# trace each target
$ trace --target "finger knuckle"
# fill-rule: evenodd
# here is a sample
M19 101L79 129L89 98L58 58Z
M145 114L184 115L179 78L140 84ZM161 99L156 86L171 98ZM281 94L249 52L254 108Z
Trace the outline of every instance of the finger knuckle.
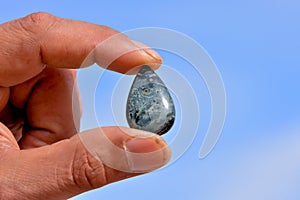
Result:
M106 184L105 171L105 170L101 162L94 158L89 152L85 151L80 151L80 153L77 151L72 164L72 178L74 183L79 187L84 187L90 189L94 189L102 186Z
M46 12L35 12L37 13L33 13L21 19L20 22L21 26L27 31L32 32L39 32L42 30L46 31L50 27L56 22L58 18Z
M35 12L37 13L33 13L29 15L28 14L28 18L34 23L39 23L49 19L50 18L54 16L46 12Z

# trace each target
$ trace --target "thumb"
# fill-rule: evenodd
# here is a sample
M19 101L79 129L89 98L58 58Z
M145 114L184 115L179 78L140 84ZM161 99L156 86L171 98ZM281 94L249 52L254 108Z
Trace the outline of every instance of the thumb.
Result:
M15 160L15 178L10 181L14 181L14 190L31 199L41 199L46 197L55 199L60 198L67 198L104 185L140 174L152 171L166 164L170 157L170 151L162 138L151 133L127 128L115 127L106 127L89 130L76 135L70 139L61 141L52 145L26 150L22 150L18 160Z

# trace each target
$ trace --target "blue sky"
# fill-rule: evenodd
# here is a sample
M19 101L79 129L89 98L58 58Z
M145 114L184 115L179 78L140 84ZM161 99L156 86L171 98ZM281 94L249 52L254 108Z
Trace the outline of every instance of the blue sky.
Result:
M195 90L200 91L197 96L201 113L199 130L191 146L178 160L167 167L156 172L113 184L84 194L74 199L170 199L177 200L184 199L195 200L204 199L208 200L229 199L279 199L290 200L299 199L300 169L300 140L299 136L300 108L299 80L300 70L300 27L299 23L300 13L300 3L295 0L266 0L240 1L236 0L222 1L141 1L98 1L94 0L78 1L10 1L2 2L0 9L0 23L38 11L46 11L61 17L76 19L109 26L120 31L144 27L159 27L171 29L184 33L204 47L218 67L224 82L227 98L227 116L222 136L212 152L203 161L197 157L209 120L209 96L203 80L195 80L185 61L167 52L160 51L164 59L164 64L182 72ZM114 88L108 84L116 82L122 77L117 74L108 72L102 80L106 83L98 87L95 96L96 102L109 100L109 94ZM111 125L111 110L107 110L109 116L101 114L101 105L97 104L96 111L102 125ZM80 81L80 88L88 88L91 78ZM98 125L84 121L83 127L87 128ZM89 96L83 92L83 98ZM89 117L90 113L86 113L85 118ZM99 69L85 69L97 71Z

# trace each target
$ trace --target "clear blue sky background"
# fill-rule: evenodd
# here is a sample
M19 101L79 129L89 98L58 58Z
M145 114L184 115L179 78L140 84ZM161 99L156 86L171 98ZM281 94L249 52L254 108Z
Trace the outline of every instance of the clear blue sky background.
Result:
M140 200L167 199L179 200L183 199L194 200L204 199L209 200L234 199L293 200L300 199L299 187L300 183L300 96L299 92L300 80L300 27L299 23L300 15L300 3L295 0L264 0L242 1L237 0L219 1L169 1L98 1L94 0L76 1L67 0L63 1L21 1L11 0L2 2L0 8L0 19L1 23L38 11L46 11L58 16L86 21L109 26L121 31L136 28L153 26L173 29L188 35L194 39L206 49L217 65L223 78L227 94L227 116L223 133L217 145L208 157L200 161L198 157L199 148L203 140L203 136L200 131L191 146L180 159L171 165L156 172L117 183L84 194L74 199L109 199L113 200L122 199ZM166 64L176 66L177 60L170 55L163 54ZM81 88L88 87L89 81L80 82ZM112 74L111 79L116 79L117 75ZM103 91L112 89L104 86ZM204 121L209 116L204 114ZM204 108L204 113L206 105L199 105ZM83 127L91 126L84 123Z

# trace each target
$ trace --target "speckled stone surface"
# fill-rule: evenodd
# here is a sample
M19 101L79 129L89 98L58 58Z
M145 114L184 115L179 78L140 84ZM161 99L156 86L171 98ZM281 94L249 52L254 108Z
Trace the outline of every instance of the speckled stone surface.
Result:
M127 102L126 115L128 123L131 128L139 129L152 132L161 135L167 132L172 126L174 122L175 118L175 109L173 101L168 90L165 85L156 73L147 66L143 66L138 73L135 78L128 96Z

